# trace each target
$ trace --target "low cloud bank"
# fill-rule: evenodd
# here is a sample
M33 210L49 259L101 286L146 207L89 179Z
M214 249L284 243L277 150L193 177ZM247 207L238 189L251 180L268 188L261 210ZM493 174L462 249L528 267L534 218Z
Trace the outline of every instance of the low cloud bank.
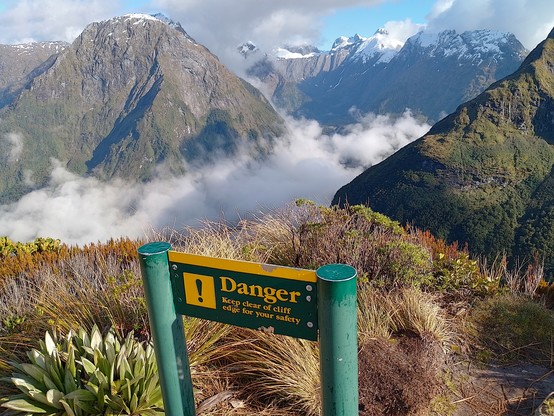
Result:
M407 112L399 118L384 116L368 115L358 123L348 127L341 134L325 135L316 121L287 119L289 133L278 142L271 156L262 161L254 161L243 154L231 159L222 159L182 177L158 178L148 183L131 183L119 180L101 182L93 178L83 178L66 171L59 162L54 161L49 186L26 195L13 204L0 205L0 233L18 241L28 241L38 237L54 237L70 244L80 244L125 236L134 238L143 236L148 230L162 228L167 226L179 229L186 225L198 225L201 220L224 217L230 221L256 211L277 208L297 198L307 198L322 204L329 204L336 190L351 180L365 168L380 161L400 148L426 133L430 127Z

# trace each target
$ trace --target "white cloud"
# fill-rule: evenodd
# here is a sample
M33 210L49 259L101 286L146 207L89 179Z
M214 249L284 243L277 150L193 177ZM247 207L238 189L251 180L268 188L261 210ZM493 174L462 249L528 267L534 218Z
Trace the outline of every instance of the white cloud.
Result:
M179 228L186 224L193 225L206 218L218 219L223 213L228 220L259 210L280 207L297 198L308 198L322 204L328 204L336 190L351 180L367 166L378 162L402 146L425 133L430 127L414 119L408 112L395 120L386 116L368 116L359 123L348 127L345 134L324 135L317 121L287 119L290 133L280 141L270 157L263 161L254 161L243 155L233 159L220 160L187 176L165 179L159 178L147 184L116 181L104 183L90 177L83 178L67 172L59 162L54 161L50 184L45 188L31 192L12 204L0 206L0 233L19 241L28 241L40 236L60 238L67 243L76 244L122 236L139 237L147 230L169 226Z
M0 33L0 43L15 43L33 40L61 40L72 41L91 22L106 19L129 12L164 12L173 19L180 22L188 33L218 56L229 67L237 71L241 70L245 60L236 52L236 45L251 39L264 50L271 50L274 46L307 42L317 45L321 39L323 18L339 10L357 6L368 7L385 2L385 0L332 0L306 1L290 0L270 1L248 0L232 1L210 0L151 0L138 8L129 8L124 0L7 0L0 14L0 23L3 29ZM465 30L486 28L513 32L529 50L545 38L554 25L554 3L550 0L437 0L427 19L430 27L437 30L448 29ZM384 26L393 31L403 31L405 37L414 26L407 15L406 20L399 22L383 22ZM342 33L335 36L352 34Z
M402 44L410 37L414 35L420 31L425 29L427 25L412 22L411 19L406 19L402 21L390 21L385 23L383 27L389 34L391 38L397 40Z
M118 14L120 2L111 0L11 0L6 2L5 9L0 15L0 24L2 28L0 35L0 43L23 43L32 41L53 40L63 40L71 43L82 31L86 25L94 21L113 17Z
M15 132L11 132L3 135L4 140L7 142L9 147L8 160L9 163L13 163L17 161L23 150L23 136L19 133Z

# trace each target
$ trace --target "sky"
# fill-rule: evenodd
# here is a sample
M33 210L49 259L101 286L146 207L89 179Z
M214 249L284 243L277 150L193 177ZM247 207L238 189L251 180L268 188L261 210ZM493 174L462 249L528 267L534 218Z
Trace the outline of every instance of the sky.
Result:
M401 118L368 114L339 133L330 135L314 120L295 120L284 115L288 129L270 157L262 162L251 161L244 153L233 159L222 159L214 166L207 166L183 177L169 178L160 175L148 184L118 181L106 182L76 176L64 169L64 161L53 160L49 186L26 195L18 201L0 206L0 236L7 235L18 241L29 241L38 236L60 238L66 243L79 244L121 236L142 237L148 230L169 226L177 228L224 216L228 221L258 211L278 208L299 198L311 199L322 204L329 204L334 193L366 168L382 160L403 146L425 134L430 127L407 111ZM163 13L181 24L192 37L206 46L233 70L242 58L236 51L237 45L250 39L264 49L289 44L308 43L326 50L341 35L371 36L381 26L398 38L405 39L423 29L436 32L444 29L467 30L486 28L514 33L527 49L535 47L554 28L554 2L550 0L326 0L311 1L289 0L0 0L0 44L13 44L31 41L62 40L72 42L88 23L130 13ZM25 142L16 131L0 138L10 144L13 155L21 152Z
M199 42L205 45L225 62L229 50L234 50L238 44L250 40L266 49L284 44L309 43L328 50L336 37L355 35L371 36L379 27L385 27L400 37L407 38L423 28L430 30L454 29L459 31L477 29L490 29L513 32L528 50L534 48L549 32L554 26L554 2L550 0L322 0L315 1L283 0L103 0L0 0L0 43L8 44L21 43L33 40L58 40L73 41L88 23L128 13L151 13L162 12L174 20L180 22L188 33Z

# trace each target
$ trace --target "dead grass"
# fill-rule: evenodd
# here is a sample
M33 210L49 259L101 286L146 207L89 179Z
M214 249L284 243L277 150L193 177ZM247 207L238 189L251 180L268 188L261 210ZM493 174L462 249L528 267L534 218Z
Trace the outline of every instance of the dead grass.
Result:
M319 357L317 344L309 341L255 331L236 329L226 340L226 345L221 348L222 361L226 369L239 385L242 397L249 402L265 406L277 407L295 413L310 415L319 415Z
M402 288L393 292L385 292L368 285L361 285L358 294L358 321L359 343L363 344L373 338L382 338L386 339L403 334L416 336L422 339L432 339L447 350L453 339L454 334L450 323L445 313L431 294L423 292L416 288Z

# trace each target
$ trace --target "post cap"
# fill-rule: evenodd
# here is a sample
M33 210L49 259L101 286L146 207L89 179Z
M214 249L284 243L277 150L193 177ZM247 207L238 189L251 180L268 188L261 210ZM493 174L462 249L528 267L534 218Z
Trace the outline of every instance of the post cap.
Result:
M171 249L171 244L166 242L151 242L139 247L137 251L141 255L147 256L159 254L166 252Z
M318 278L325 281L334 282L346 281L356 277L357 275L356 269L351 266L343 264L329 264L318 268L316 271L316 274Z

